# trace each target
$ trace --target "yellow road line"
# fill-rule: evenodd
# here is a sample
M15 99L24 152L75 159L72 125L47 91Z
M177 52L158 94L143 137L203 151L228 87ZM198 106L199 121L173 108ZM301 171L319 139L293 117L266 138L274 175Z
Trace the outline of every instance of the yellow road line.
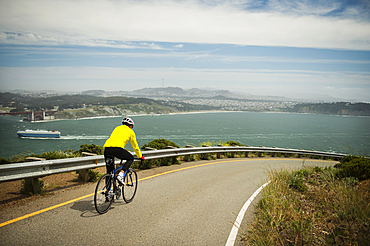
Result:
M16 222L36 215L55 209L66 205L75 202L89 197L94 195L94 193L89 194L69 201L52 206L32 213L23 216L4 222L0 224L0 228L2 227ZM220 161L191 166L178 169L169 171L154 175L139 179L138 181L141 181L149 179L163 175L172 173L184 170L200 167L205 166L222 163L233 162L258 160L256 159L250 159L246 160L246 159L241 160L233 159L234 160ZM268 158L264 159L258 159L261 160L265 161L274 160L300 160L298 159L289 159L281 158L277 159ZM315 161L328 162L332 162L332 161L304 159L306 161Z
M43 209L26 215L10 220L6 222L1 223L0 226L1 227L8 225L21 220L37 215L51 210L57 208L74 202L91 196L95 194L93 192L92 194L86 195L69 201L59 204Z

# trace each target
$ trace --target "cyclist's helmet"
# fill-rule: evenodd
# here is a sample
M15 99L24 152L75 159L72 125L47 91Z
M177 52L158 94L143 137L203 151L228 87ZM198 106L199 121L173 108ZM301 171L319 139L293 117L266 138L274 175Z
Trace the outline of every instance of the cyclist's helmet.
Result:
M134 126L134 122L131 118L127 117L124 117L122 121L122 124L130 126L134 127L132 126Z

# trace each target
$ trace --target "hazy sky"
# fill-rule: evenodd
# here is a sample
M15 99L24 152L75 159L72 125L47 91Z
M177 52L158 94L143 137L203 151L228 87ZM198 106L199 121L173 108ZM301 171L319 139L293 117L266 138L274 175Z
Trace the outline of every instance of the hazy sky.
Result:
M370 0L218 0L214 1L208 0L69 0L0 0L0 91L8 91L16 89L40 90L77 91L100 89L108 91L140 89L146 87L176 86L188 89L195 87L221 89L250 94L310 98L324 98L329 97L347 100L353 99L370 102Z

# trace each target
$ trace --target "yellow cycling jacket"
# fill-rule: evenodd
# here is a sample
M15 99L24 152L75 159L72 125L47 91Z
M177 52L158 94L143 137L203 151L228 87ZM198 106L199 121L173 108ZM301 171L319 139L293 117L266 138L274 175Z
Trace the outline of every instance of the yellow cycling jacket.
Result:
M130 141L132 147L136 154L138 158L142 158L142 154L138 145L135 132L129 127L126 125L118 125L112 132L110 136L106 141L104 145L104 147L119 147L124 149L125 145Z

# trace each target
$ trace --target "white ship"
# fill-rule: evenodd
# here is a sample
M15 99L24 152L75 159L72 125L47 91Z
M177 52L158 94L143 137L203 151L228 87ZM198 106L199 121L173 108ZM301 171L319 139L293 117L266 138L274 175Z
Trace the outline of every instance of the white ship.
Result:
M57 131L38 130L26 130L24 131L18 131L17 133L19 137L27 137L44 138L60 138L61 134L61 132Z

